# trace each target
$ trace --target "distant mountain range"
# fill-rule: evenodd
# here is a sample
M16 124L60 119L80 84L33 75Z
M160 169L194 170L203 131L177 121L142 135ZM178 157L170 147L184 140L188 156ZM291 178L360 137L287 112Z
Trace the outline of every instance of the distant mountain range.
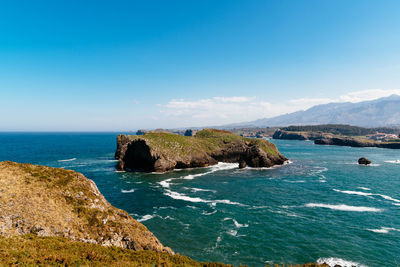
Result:
M306 110L268 118L259 119L254 121L227 125L224 127L265 127L278 126L301 125L334 124L346 124L358 126L369 127L394 126L400 126L400 95L393 95L391 96L374 100L355 103L348 102L340 103L332 103L314 106Z

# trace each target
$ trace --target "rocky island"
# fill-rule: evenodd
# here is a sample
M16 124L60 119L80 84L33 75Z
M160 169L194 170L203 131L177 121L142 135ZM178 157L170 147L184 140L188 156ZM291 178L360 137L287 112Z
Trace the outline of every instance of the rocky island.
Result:
M118 160L117 169L131 171L160 172L169 171L175 169L202 167L214 165L219 162L240 163L241 167L249 166L252 167L268 167L284 164L287 160L278 150L275 145L263 139L252 139L239 136L227 131L211 129L206 129L196 133L194 136L185 136L164 132L150 132L140 136L129 135L119 135L117 138L117 149L114 157Z

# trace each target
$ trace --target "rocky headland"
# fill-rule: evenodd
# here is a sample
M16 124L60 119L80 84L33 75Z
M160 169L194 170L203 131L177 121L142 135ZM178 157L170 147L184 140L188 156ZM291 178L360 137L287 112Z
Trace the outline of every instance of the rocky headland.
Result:
M185 136L163 132L150 132L140 136L126 135L119 135L117 138L117 149L114 157L118 160L117 169L131 171L160 172L169 171L175 169L202 167L214 165L220 162L241 163L241 167L246 165L252 167L268 167L284 164L287 159L279 152L275 145L263 139L252 139L239 136L227 131L211 129L206 129L196 133L195 136Z
M112 206L99 191L94 182L81 174L74 171L21 163L7 162L0 162L0 235L8 237L30 234L41 236L51 236L64 237L72 240L108 246L113 246L137 250L147 250L174 254L171 249L162 245L160 241L142 224L138 222L125 212Z
M334 136L333 134L320 132L314 132L298 131L294 131L276 130L272 137L274 139L295 140L313 140L326 138L330 138Z
M331 145L340 146L361 147L374 147L383 148L396 149L400 149L400 142L386 142L376 141L364 138L346 137L334 136L336 137L317 139L313 142L318 145Z

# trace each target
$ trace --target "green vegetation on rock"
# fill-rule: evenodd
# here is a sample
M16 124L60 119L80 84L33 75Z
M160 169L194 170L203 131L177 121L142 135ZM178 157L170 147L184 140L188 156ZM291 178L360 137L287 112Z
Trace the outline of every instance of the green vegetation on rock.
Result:
M287 160L284 156L280 154L275 145L264 139L256 139L246 138L232 133L228 131L212 129L206 129L197 132L195 136L186 136L165 132L151 132L138 136L133 136L119 135L117 138L117 149L115 156L119 161L118 168L122 170L167 171L177 168L184 168L203 167L216 164L220 161L234 163L244 162L251 167L269 167L282 164Z

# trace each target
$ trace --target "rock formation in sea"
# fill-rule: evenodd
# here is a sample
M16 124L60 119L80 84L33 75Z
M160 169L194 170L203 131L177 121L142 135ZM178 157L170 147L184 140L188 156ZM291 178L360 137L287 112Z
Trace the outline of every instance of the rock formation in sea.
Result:
M363 157L359 159L358 162L360 165L367 165L371 164L371 161L364 157Z
M211 129L206 129L196 133L194 137L183 136L175 134L162 132L162 133L151 132L141 136L135 136L119 135L117 138L117 149L114 157L118 160L117 169L131 171L162 172L176 169L211 166L221 162L238 163L242 161L248 166L253 167L270 167L276 165L282 165L287 160L278 150L275 145L263 139L250 139L239 136L226 131Z
M174 254L171 249L162 245L158 239L142 224L133 219L128 213L112 206L99 191L93 181L88 179L83 175L74 171L28 164L22 164L6 161L0 163L0 236L10 237L31 234L38 236L51 236L62 237L72 240L108 246L114 246L136 250L147 250Z

